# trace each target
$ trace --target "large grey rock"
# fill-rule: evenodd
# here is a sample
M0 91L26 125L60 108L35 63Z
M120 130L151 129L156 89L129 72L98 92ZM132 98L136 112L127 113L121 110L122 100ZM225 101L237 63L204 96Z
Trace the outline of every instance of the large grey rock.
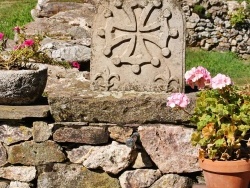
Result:
M93 24L92 47L92 53L90 77L92 83L90 87L94 90L109 91L131 91L129 90L141 91L174 92L183 90L184 85L183 81L185 54L185 31L183 17L181 9L176 0L157 0L153 1L129 0L113 0L111 1L101 1Z
M53 135L53 140L57 142L64 142L81 143L97 145L98 144L103 144L108 142L109 137L108 133L107 128L103 127L91 127L85 126L83 127L78 128L68 127L63 127L56 130Z
M81 40L70 42L65 41L46 38L42 41L42 45L41 49L44 51L46 51L49 56L57 61L64 61L71 62L75 61L82 62L86 62L90 60L90 56L91 52L90 48L85 45L89 45L90 44L86 42L88 41Z
M35 167L21 166L10 166L8 167L1 167L0 170L0 177L3 178L11 180L27 182L29 182L35 179L36 175L36 169Z
M91 148L87 155L85 157L87 158L83 161L83 165L87 168L92 169L96 169L100 168L109 173L116 174L128 167L131 162L131 158L132 150L128 147L127 146L122 144L118 144L117 142L113 141L111 145L104 146L100 147L95 147Z
M182 173L199 171L200 169L198 166L198 148L192 146L190 140L193 129L188 128L184 128L180 126L162 125L148 125L139 127L140 138L143 146L153 161L158 167L162 173Z
M53 162L63 162L66 158L64 154L61 150L63 149L53 141L48 141L40 143L36 143L32 141L26 141L26 142L8 147L8 162L12 164L36 165L45 164Z
M0 70L0 104L15 105L22 105L34 103L42 94L46 85L47 79L47 66L42 64L34 64L30 67L36 68L36 70Z
M7 153L6 149L2 143L0 141L0 166L4 166L7 162Z
M192 179L189 178L184 176L181 176L177 174L168 174L164 175L159 179L152 185L151 184L150 188L192 188L192 183L193 185Z
M32 129L21 125L21 126L17 123L19 125L15 126L2 123L0 125L0 141L6 143L4 144L8 145L22 141L29 140L32 136Z
M130 171L125 171L119 178L120 183L122 188L144 188L148 187L154 183L157 179L161 177L161 173L159 170L145 169L136 169L138 170Z
M68 164L64 164L54 163L56 164L41 166L43 167L39 167L39 172L37 184L37 188L120 188L119 181L115 178L111 177L107 174L102 172L97 172L91 171L83 167L81 166L83 165L72 164L66 165Z

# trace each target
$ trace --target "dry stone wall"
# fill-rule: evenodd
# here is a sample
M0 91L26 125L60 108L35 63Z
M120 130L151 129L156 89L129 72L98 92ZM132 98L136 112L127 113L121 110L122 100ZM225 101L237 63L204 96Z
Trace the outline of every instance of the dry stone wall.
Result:
M26 108L26 106L0 106L0 113L5 115L0 122L0 187L31 188L57 187L64 188L138 188L142 187L155 188L169 187L174 188L187 188L198 182L200 183L201 174L197 161L197 148L191 146L189 139L194 129L185 126L180 118L181 114L169 109L168 118L160 116L167 111L163 100L160 110L152 112L144 111L145 116L135 118L133 114L128 115L129 107L137 104L138 94L129 96L125 99L110 95L102 91L95 107L102 108L104 113L101 121L95 118L87 120L79 120L76 114L70 112L69 106L78 110L84 119L84 113L89 113L86 109L75 105L87 103L88 108L93 108L91 103L87 102L93 99L86 97L92 93L86 93L80 88L63 93L55 88L48 99L50 105L37 105ZM126 100L126 104L120 107L120 113L127 117L126 121L131 123L122 122L115 118L116 114L111 114L105 103L113 99L117 99L111 104L115 107L117 102ZM141 98L140 108L153 108L146 104L149 98ZM18 119L12 119L10 114L17 114ZM71 116L71 121L63 120L66 116ZM194 96L190 95L193 105ZM151 94L156 99L158 95ZM79 98L76 93L84 97ZM65 114L63 117L56 114ZM193 110L192 104L189 110ZM21 111L27 111L23 115Z

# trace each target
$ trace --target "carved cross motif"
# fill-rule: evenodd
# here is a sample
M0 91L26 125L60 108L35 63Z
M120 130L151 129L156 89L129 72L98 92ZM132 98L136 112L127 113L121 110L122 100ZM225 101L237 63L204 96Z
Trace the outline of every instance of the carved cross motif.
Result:
M133 73L138 74L141 72L141 66L147 64L151 64L155 67L159 67L161 63L159 57L155 56L153 51L148 50L146 44L145 46L145 41L155 44L156 47L160 48L162 56L165 58L169 57L171 53L168 47L168 42L170 37L178 37L178 31L169 27L168 21L171 17L171 12L167 9L161 10L161 16L157 19L159 20L149 23L149 18L152 14L155 9L160 9L162 5L162 0L146 0L136 1L132 0L128 2L125 6L121 0L114 0L106 9L103 16L106 18L106 24L105 28L99 28L98 33L99 37L105 38L106 44L103 51L104 55L112 58L112 63L116 66L122 66L123 64L127 64L131 65L131 69ZM113 54L114 49L119 48L122 43L126 43L127 46L122 54ZM121 20L117 19L117 14L124 14L129 19L125 20ZM156 30L159 32L155 34Z

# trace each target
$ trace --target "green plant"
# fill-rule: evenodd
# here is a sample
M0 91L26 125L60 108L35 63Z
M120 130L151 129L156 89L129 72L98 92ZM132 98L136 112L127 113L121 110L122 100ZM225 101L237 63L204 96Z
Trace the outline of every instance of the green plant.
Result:
M225 75L219 74L213 78L211 78L210 73L204 68L199 66L198 68L193 68L185 74L186 83L192 87L196 86L201 90L198 94L194 111L191 115L191 122L195 124L197 127L196 131L192 134L191 141L193 145L199 145L200 147L199 158L208 158L214 160L234 160L244 158L250 159L250 151L247 145L250 127L250 92L242 91L233 85L231 79ZM185 107L188 105L189 101L188 97L184 94L174 93L168 98L167 106L179 108L185 111Z
M8 49L6 44L7 44L8 39L4 36L4 33L0 33L0 69L12 70L13 69L27 69L30 62L41 63L46 64L57 65L61 65L66 67L70 67L70 64L66 62L58 62L48 56L44 51L40 50L40 42L43 38L42 36L38 35L36 35L32 37L27 38L27 37L23 31L19 27L15 27L14 30L16 33L16 45L11 47L14 49Z
M6 37L13 39L14 35L12 31L12 28L16 26L16 25L23 26L33 20L30 13L31 9L32 9L36 6L37 2L37 0L17 0L19 1L13 0L0 0L0 5L1 3L0 10L0 31L4 33Z
M204 17L205 13L205 8L201 5L194 5L193 12L197 14L201 17Z
M245 19L247 18L249 13L248 10L243 7L241 7L237 9L238 10L233 13L232 14L230 20L230 24L231 22L232 26L237 26L245 23Z

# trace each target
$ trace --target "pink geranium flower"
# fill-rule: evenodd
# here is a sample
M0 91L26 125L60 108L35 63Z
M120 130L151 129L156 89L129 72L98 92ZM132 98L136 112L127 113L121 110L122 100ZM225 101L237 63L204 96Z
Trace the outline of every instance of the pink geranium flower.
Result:
M74 62L71 62L72 67L77 68L79 71L80 68L80 64L76 61L72 61Z
M3 40L4 36L4 33L0 33L0 40Z
M24 41L23 45L28 47L33 45L34 44L34 40L32 39L28 39Z
M185 73L185 79L187 84L194 88L195 85L196 87L197 85L198 89L203 89L206 85L210 84L211 80L210 72L206 71L208 70L201 66L198 66L196 69L195 67Z
M212 77L211 86L213 89L221 89L226 86L229 85L233 84L232 83L230 77L225 76L227 75L221 74L220 73L218 74L213 78Z
M167 106L172 107L170 108L177 107L185 108L190 102L189 98L187 97L188 96L182 93L172 93L171 96L170 95L167 99Z

